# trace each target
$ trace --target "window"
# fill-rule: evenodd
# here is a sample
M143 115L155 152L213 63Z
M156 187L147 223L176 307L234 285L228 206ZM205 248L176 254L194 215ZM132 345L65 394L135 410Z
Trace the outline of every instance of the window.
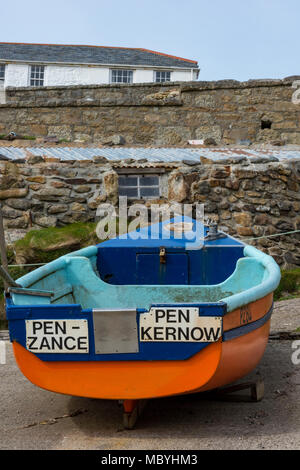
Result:
M155 74L155 82L167 82L171 81L171 72L169 71L156 71Z
M144 199L159 198L160 196L159 176L151 174L152 175L119 175L119 196L126 196L130 199Z
M125 70L113 69L115 70L111 70L111 83L132 83L133 81L133 71L131 70Z
M40 65L32 65L30 68L30 86L34 87L43 86L44 86L44 75L45 67Z
M6 65L2 64L0 66L0 82L4 82L5 78L5 66Z

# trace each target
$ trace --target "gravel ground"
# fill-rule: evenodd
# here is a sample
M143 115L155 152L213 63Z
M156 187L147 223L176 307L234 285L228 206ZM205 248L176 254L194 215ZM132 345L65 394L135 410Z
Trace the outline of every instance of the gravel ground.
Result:
M275 334L278 332L295 332L298 328L300 336L300 298L296 298L291 300L279 301L274 303L274 308L272 316L271 327L271 333Z
M0 449L77 449L120 450L138 449L153 450L172 449L176 450L217 449L300 449L300 366L292 363L291 356L294 351L292 345L297 335L290 339L280 340L279 332L292 333L300 326L300 298L276 303L272 323L271 337L265 355L259 366L245 381L262 376L265 382L265 398L259 403L228 401L216 401L212 397L199 394L186 396L153 400L149 401L135 429L131 431L124 430L122 426L122 413L116 402L65 396L41 390L27 381L19 371L15 363L10 343L6 342L7 363L0 366Z

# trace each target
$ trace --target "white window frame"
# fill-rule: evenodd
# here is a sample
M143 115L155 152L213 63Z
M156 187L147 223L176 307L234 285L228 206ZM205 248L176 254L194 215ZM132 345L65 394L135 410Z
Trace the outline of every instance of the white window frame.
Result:
M154 73L154 82L157 83L162 83L171 82L172 80L172 72L169 70L155 70ZM166 74L169 73L170 75L170 79L168 80L158 80L157 82L157 74Z
M113 84L129 84L133 83L133 74L135 72L131 69L117 69L112 68L114 69L110 69L110 83ZM113 74L114 72L118 72L122 74L124 72L128 73L129 71L129 76L131 76L131 81L113 81Z
M45 78L46 68L44 65L40 64L30 64L29 67L29 86L32 87L41 87L45 86ZM37 76L33 78L32 77L33 68L38 68L42 69L42 77L44 78L37 78L41 76L41 71L38 72L38 76ZM41 79L43 83L41 84L32 84L33 79L35 81L41 81Z
M2 79L0 74L0 83L4 83L5 81L6 68L6 64L2 64L1 62L0 67L0 69L3 70L3 77Z
M157 199L161 198L161 181L160 174L154 173L148 173L150 174L143 173L141 174L132 173L128 174L119 174L119 178L124 177L133 177L137 178L137 183L136 185L128 186L123 186L119 185L119 187L126 188L133 188L137 189L137 197L135 197L127 196L128 199L133 200L140 200ZM141 196L141 188L158 188L158 195L154 196ZM141 184L144 177L157 177L158 179L158 184L156 185L145 185Z

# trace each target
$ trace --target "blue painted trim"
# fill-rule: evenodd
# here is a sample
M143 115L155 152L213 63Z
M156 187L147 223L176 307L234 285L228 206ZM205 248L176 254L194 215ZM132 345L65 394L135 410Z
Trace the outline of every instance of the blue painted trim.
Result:
M94 327L93 322L93 314L92 309L88 309L82 310L80 305L75 304L65 305L46 305L24 306L15 306L11 299L7 298L7 318L9 321L10 341L16 341L26 349L26 319L35 320L48 320L85 319L88 321L89 343L89 354L77 353L36 353L31 351L36 357L45 362L68 362L77 361L81 362L100 361L144 361L159 360L163 361L184 360L188 359L196 354L212 343L206 342L140 342L139 338L140 314L144 312L144 309L137 309L137 325L139 348L139 352L135 353L96 354L95 349ZM226 303L217 303L185 304L177 304L176 307L187 307L191 306L199 308L199 316L223 316L226 312ZM164 307L169 306L166 304L157 304L156 307ZM174 307L174 304L169 304L170 307Z
M241 326L225 332L223 334L223 342L225 342L245 335L259 328L265 324L271 317L273 310L273 303L272 305L268 312L261 318L253 322L246 325Z

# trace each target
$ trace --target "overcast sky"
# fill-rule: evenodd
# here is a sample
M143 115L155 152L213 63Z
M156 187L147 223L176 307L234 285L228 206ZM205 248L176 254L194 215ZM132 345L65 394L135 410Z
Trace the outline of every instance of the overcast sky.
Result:
M281 78L291 75L300 75L299 62L300 24L300 0L104 0L38 0L15 0L11 3L1 0L0 15L1 19L0 42L22 42L68 44L82 44L133 47L141 47L191 59L197 60L201 69L199 80L229 79L246 80L252 78Z

